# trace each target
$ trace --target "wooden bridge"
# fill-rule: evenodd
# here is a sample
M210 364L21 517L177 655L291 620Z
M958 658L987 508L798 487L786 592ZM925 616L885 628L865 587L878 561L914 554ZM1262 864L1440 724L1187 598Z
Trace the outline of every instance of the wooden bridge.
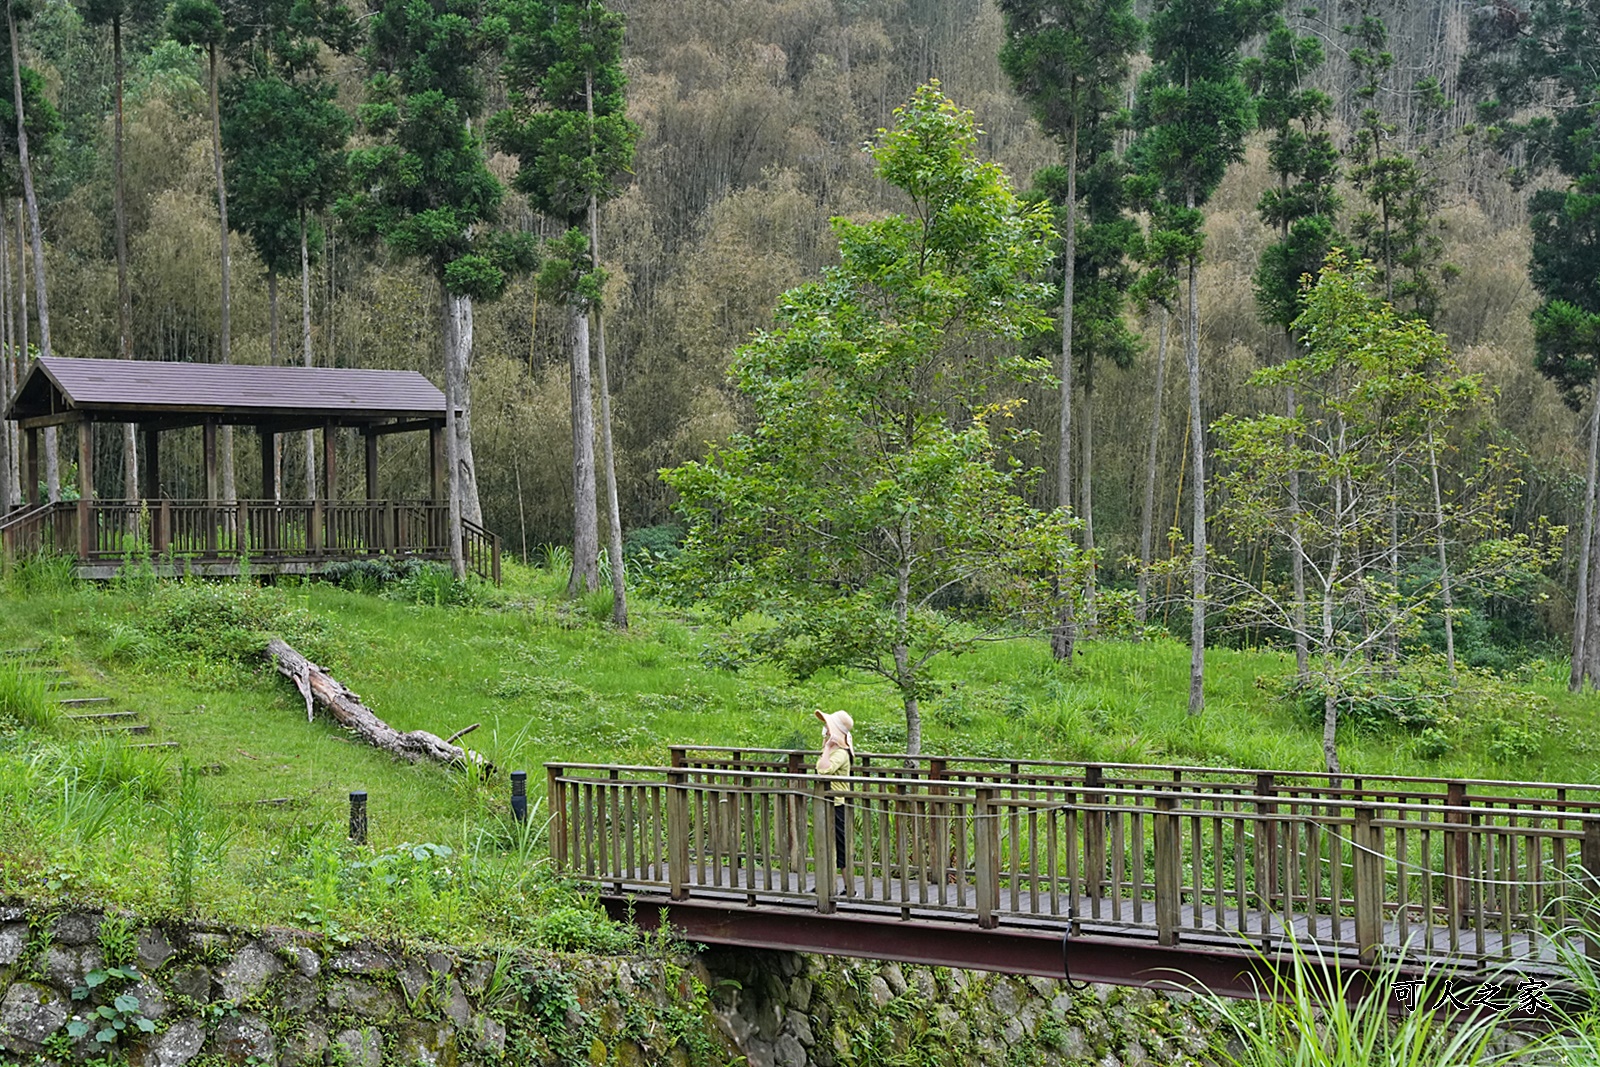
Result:
M564 876L594 886L611 912L649 926L668 920L692 940L880 958L1131 984L1203 986L1246 996L1294 943L1330 967L1360 971L1379 966L1486 974L1502 969L1534 974L1556 970L1558 940L1600 927L1593 904L1600 879L1600 786L1317 773L870 754L858 756L850 787L843 860L835 854L834 816L811 752L673 747L668 767L547 764L553 859ZM1600 957L1592 938L1578 948Z

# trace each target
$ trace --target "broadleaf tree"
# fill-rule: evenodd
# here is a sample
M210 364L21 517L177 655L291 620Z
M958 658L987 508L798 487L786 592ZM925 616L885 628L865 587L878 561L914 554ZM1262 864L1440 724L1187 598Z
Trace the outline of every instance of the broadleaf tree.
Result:
M1072 421L1079 200L1078 181L1081 160L1093 160L1110 145L1085 143L1084 130L1103 126L1107 117L1119 110L1131 56L1143 37L1143 25L1133 12L1132 0L999 0L1007 37L999 61L1019 93L1028 101L1043 130L1061 145L1064 181L1051 183L1059 188L1063 235L1060 328L1057 506L1068 511L1072 501ZM1052 635L1052 648L1057 659L1071 660L1077 630L1071 596L1062 596L1063 616ZM1089 494L1088 456L1093 448L1085 437L1085 508ZM1086 548L1092 553L1092 516L1084 513Z
M1253 101L1240 75L1241 48L1267 28L1279 4L1274 0L1159 0L1148 24L1153 68L1139 80L1134 121L1140 131L1131 150L1141 195L1166 233L1160 244L1182 243L1187 282L1185 349L1188 378L1191 462L1191 671L1188 707L1192 715L1204 711L1204 689L1207 552L1205 457L1206 443L1201 408L1199 266L1204 246L1201 210L1232 164L1242 158L1245 137L1254 123Z
M1512 452L1490 444L1462 474L1447 512L1437 509L1426 474L1440 434L1468 433L1489 395L1479 376L1462 373L1442 336L1421 320L1403 315L1374 291L1382 285L1369 263L1351 264L1335 251L1308 292L1293 326L1303 345L1295 358L1255 373L1254 384L1275 389L1293 383L1300 402L1293 414L1228 415L1218 420L1221 518L1231 534L1245 541L1299 534L1304 552L1314 615L1309 621L1273 579L1219 567L1217 573L1234 616L1242 625L1264 624L1286 632L1300 631L1308 645L1312 691L1320 698L1325 768L1337 775L1340 714L1366 677L1389 668L1375 655L1394 635L1413 640L1439 608L1444 589L1439 580L1398 581L1379 559L1391 550L1391 515L1402 513L1398 541L1403 560L1421 560L1446 535L1436 524L1447 523L1473 548L1452 576L1458 588L1505 594L1551 561L1549 528L1513 534L1507 520L1521 484Z
M612 620L620 629L627 626L626 579L612 437L609 378L602 311L604 273L600 267L599 205L619 193L631 165L638 129L626 116L622 64L623 18L595 0L514 0L506 9L512 35L504 72L516 95L512 106L490 120L491 139L521 162L514 183L539 211L568 226L568 235L550 249L558 257L582 256L586 263L553 264L541 273L543 294L566 305L571 321L572 347L570 352L573 442L574 538L569 594L598 587L598 522L595 484L593 400L590 378L590 315L595 319L594 341L600 379L601 433L608 508L608 553L613 594ZM584 248L570 234L585 224L588 232Z
M907 752L921 751L921 702L929 695L939 661L986 640L1052 625L1058 598L1053 589L1069 533L1063 512L1033 508L1020 495L1031 475L1012 455L1007 441L1016 388L1048 374L1048 360L1033 358L1020 342L1048 327L1037 276L1050 252L1046 211L1021 204L998 166L978 161L974 120L930 83L921 87L870 147L880 177L910 198L910 211L865 223L834 219L841 262L781 298L773 329L758 333L734 358L733 377L754 411L754 428L700 461L663 471L689 528L673 577L688 596L709 598L728 620L744 618L741 651L804 677L828 668L865 670L892 685L905 712ZM1001 357L976 355L965 343L978 338L1018 341Z

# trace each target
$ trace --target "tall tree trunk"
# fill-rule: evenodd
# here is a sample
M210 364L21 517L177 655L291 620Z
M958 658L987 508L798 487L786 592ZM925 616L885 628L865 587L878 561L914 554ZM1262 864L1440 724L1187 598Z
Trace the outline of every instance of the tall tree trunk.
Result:
M1206 559L1205 442L1201 406L1199 351L1199 313L1197 291L1198 262L1191 256L1188 268L1188 322L1186 342L1192 459L1192 538L1193 546L1192 579L1191 666L1189 698L1190 715L1200 714L1204 709ZM1194 207L1190 194L1189 207Z
M471 439L471 410L470 369L473 347L473 305L470 297L451 294L450 311L452 319L452 360L446 371L454 375L454 394L459 411L455 419L456 455L460 471L459 486L461 511L464 517L477 525L482 525L482 512L477 488L475 464Z
M13 302L10 285L9 221L5 214L3 201L0 201L0 376L3 380L5 398L3 403L8 405L19 384L16 355L14 343ZM0 432L4 437L5 468L0 473L6 492L0 499L0 513L25 503L25 497L21 483L20 444L15 423L0 420Z
M1432 429L1430 425L1428 444L1430 481L1433 495L1436 530L1435 538L1440 574L1446 644L1447 670L1450 682L1454 684L1457 678L1453 624L1453 594L1446 543L1447 536L1446 521L1440 488L1438 459Z
M1310 683L1310 670L1306 610L1305 559L1301 518L1302 513L1300 472L1294 468L1289 475L1292 596L1291 617L1294 630L1294 637L1297 680L1302 687ZM1295 387L1291 384L1285 388L1285 415L1292 420L1296 417L1298 404ZM1285 330L1286 360L1291 360L1296 355L1292 333Z
M1577 580L1576 602L1574 612L1574 632L1568 689L1575 693L1581 689L1586 676L1588 629L1591 594L1589 575L1590 556L1596 517L1597 470L1600 466L1600 369L1591 387L1591 399L1585 505Z
M217 48L213 44L209 49L211 125L214 169L219 215L221 274L220 278L221 296L219 350L220 363L231 364L231 342L230 325L231 295L230 291L231 265L226 189L220 143L219 82ZM231 503L237 499L232 425L222 425L219 436L223 502Z
M1332 539L1331 558L1322 585L1321 649L1319 654L1323 662L1324 709L1323 742L1326 769L1331 775L1340 771L1336 743L1338 700L1337 678L1332 677L1332 661L1336 654L1333 646L1334 636L1334 594L1342 561L1343 538L1337 536ZM1334 484L1334 518L1336 532L1342 533L1343 496L1341 479L1336 478ZM1343 451L1343 429L1341 425L1340 435L1341 455Z
M1592 690L1600 691L1600 515L1597 515L1589 556L1587 639L1584 658L1584 671Z
M466 574L462 541L462 518L460 493L461 476L457 430L457 399L451 365L459 342L456 333L458 318L454 305L455 295L448 292L440 278L446 416L447 518L447 539L453 576L463 579Z
M118 353L121 359L133 360L133 347L131 335L131 302L127 270L125 183L123 156L124 124L124 83L125 79L121 15L117 13L111 20L114 69L113 152L113 198L118 297ZM139 499L136 426L132 422L123 424L123 498L130 501ZM136 511L129 522L138 523Z
M1083 632L1091 638L1095 635L1097 624L1097 612L1095 599L1097 580L1097 567L1094 555L1095 543L1093 524L1092 481L1093 449L1093 419L1092 396L1094 386L1092 364L1088 364L1084 377L1080 439L1082 450L1080 478L1081 490L1081 517L1084 524L1083 533L1086 558L1084 589L1084 617L1081 624Z
M573 334L570 357L573 453L574 530L572 571L567 592L569 596L596 590L599 585L598 562L598 527L592 398L589 362L589 323L586 309L576 300L568 304Z
M612 623L618 629L628 628L625 561L623 555L622 532L613 445L608 366L602 310L598 302L594 309L599 382L602 455L605 470L609 526L608 548L613 594ZM594 271L599 271L599 254L598 205L596 193L591 189L588 208L591 266ZM594 118L592 70L586 73L586 105L592 142Z
M894 606L897 630L892 652L896 668L896 683L902 694L907 726L906 754L920 755L922 736L920 717L920 709L910 663L909 633L910 579L913 552L911 522L909 514L901 517L898 535L898 547L900 555L897 565L897 585Z
M627 602L626 575L618 490L612 438L609 385L604 322L599 306L595 310L596 343L601 415L601 434L606 483L609 526L608 535L608 549L614 598L612 614L613 627L626 630L629 624Z
M1140 631L1135 638L1142 639L1142 631L1148 620L1148 571L1152 557L1152 537L1155 503L1155 491L1168 339L1170 312L1164 305L1161 310L1153 403L1145 472L1145 486L1140 531L1140 566L1137 581L1136 621Z
M22 89L20 51L12 3L8 0L6 9L12 56L14 105L17 124L17 144L34 266L37 314L39 330L39 352L42 357L52 356L42 237L39 220L39 210L32 174ZM47 427L44 434L45 444L48 499L52 502L60 500L60 475L58 437L56 427Z
M1074 305L1077 201L1076 196L1078 128L1075 121L1071 127L1067 157L1068 186L1064 235L1063 289L1061 334L1060 397L1057 504L1061 510L1069 510L1072 500L1071 452L1073 321ZM1071 662L1077 637L1077 628L1072 592L1069 582L1063 580L1058 583L1061 601L1057 623L1052 634L1052 652L1056 659Z
M281 365L280 340L280 327L279 280L276 271L269 267L267 271L269 306L269 364L275 367ZM283 438L281 434L273 434L272 439L273 455L271 459L273 466L273 502L278 503L282 498L282 470Z
M1396 483L1399 471L1391 473L1391 499L1388 512L1385 553L1388 575L1394 595L1398 595L1400 579L1399 569L1398 506L1398 487ZM1395 616L1395 611L1392 607L1380 621L1386 627L1383 677L1387 680L1392 680L1397 676L1399 659L1399 643L1398 620Z
M299 213L300 235L301 295L302 304L301 331L303 365L308 368L313 367L312 316L310 286L311 278L306 214L303 208ZM306 429L303 436L304 450L305 498L309 501L317 498L315 431ZM328 486L330 497L334 487Z
M15 385L12 369L13 364L7 318L8 301L5 289L6 257L5 242L5 218L0 214L0 413L9 406ZM19 465L15 461L15 446L13 442L13 423L0 420L0 516L4 516L19 501Z

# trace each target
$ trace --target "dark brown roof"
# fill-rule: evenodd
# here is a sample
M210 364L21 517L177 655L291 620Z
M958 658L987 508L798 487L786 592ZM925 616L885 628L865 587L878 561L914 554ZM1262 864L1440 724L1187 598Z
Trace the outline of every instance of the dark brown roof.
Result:
M213 416L225 422L251 423L275 418L326 419L359 423L389 419L442 418L446 411L443 393L418 371L255 366L51 357L36 360L4 417L17 420L81 411L117 421L184 421L182 416Z

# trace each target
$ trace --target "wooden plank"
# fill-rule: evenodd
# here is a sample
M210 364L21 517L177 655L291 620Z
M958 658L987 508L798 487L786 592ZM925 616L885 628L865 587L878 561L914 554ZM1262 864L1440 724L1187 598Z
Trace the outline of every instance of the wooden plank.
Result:
M820 781L814 786L812 838L814 858L814 883L817 911L822 914L831 914L836 910L835 899L835 872L833 814L826 781Z
M1164 793L1156 798L1156 813L1152 816L1154 846L1155 914L1159 945L1175 946L1179 940L1182 874L1182 857L1177 797Z
M1104 834L1104 816L1101 811L1086 812L1085 827L1086 890L1092 899L1092 909L1094 917L1098 918L1100 914L1099 901L1103 891L1105 841ZM1101 767L1092 765L1084 768L1084 803L1089 806L1098 806L1105 802L1104 795L1096 791L1103 784L1103 771Z
M668 783L666 791L667 821L667 843L670 895L673 900L688 899L689 851L689 801L686 772L676 770L668 772Z
M1000 828L995 789L981 788L975 791L973 819L975 839L975 856L976 908L979 928L993 929L998 922L1000 859Z
M1587 957L1592 960L1600 960L1600 819L1587 819L1582 825L1579 862L1582 869L1582 886L1588 899L1583 902L1587 920L1585 927L1585 949Z
M1360 804L1354 810L1355 821L1352 837L1354 843L1355 875L1354 879L1356 938L1361 961L1367 964L1374 962L1383 932L1382 916L1383 888L1381 841L1373 824L1374 810L1370 805Z

